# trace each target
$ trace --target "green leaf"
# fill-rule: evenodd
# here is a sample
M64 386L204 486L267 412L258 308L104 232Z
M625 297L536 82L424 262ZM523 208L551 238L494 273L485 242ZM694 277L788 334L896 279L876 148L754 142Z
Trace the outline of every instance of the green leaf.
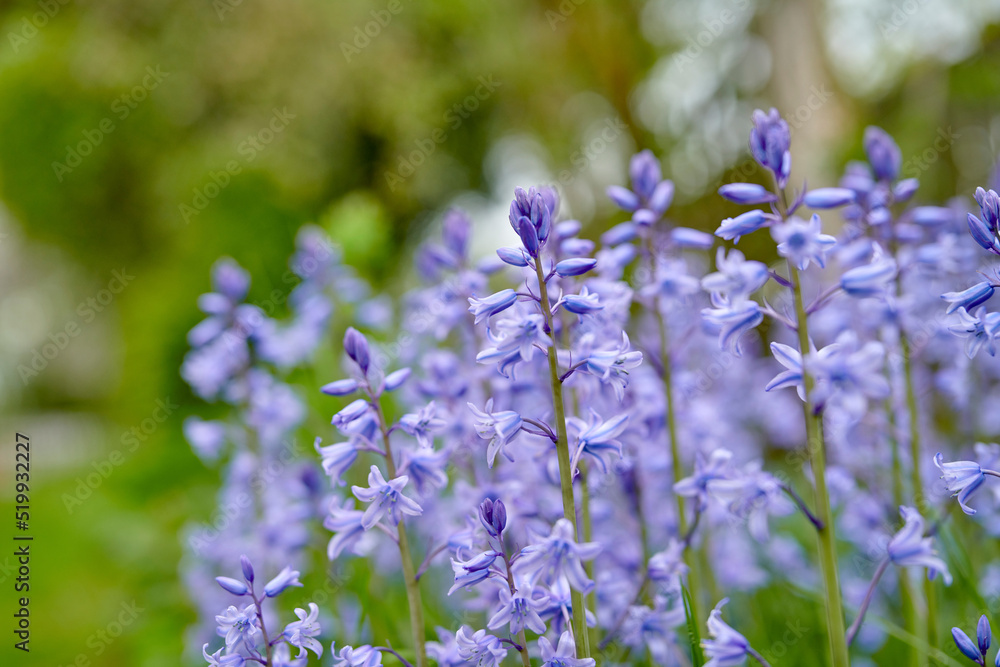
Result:
M692 662L692 667L701 667L704 663L704 659L701 647L700 635L698 629L698 619L693 618L692 608L692 604L689 591L686 587L682 587L682 594L691 650Z

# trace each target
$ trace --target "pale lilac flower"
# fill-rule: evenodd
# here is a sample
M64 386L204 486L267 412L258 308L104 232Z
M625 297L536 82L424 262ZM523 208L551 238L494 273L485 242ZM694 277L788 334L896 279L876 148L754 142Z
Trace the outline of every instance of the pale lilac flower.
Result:
M401 464L399 470L400 474L406 474L413 482L418 494L422 496L426 495L434 490L444 488L447 484L448 478L445 470L449 459L447 451L443 450L436 451L429 447L420 446L415 449L409 449L403 450Z
M790 148L790 131L787 123L780 115L777 109L772 108L766 113L759 109L755 110L752 115L753 127L750 133L749 145L751 153L756 161L774 174L779 188L784 188L790 174L791 163Z
M487 319L511 307L517 301L517 296L513 289L505 289L492 295L483 298L469 297L469 310L475 317L475 324L479 324L482 320Z
M626 413L605 421L595 412L591 409L591 416L589 424L576 417L567 417L567 424L569 431L575 435L577 444L573 457L573 465L574 469L581 456L585 454L593 458L600 464L603 471L607 472L612 453L620 458L622 454L622 444L616 439L627 427L629 417Z
M223 648L218 649L215 653L211 654L207 653L208 644L206 643L203 647L202 651L204 658L210 667L243 667L245 663L244 657L237 653L230 653L224 656L221 655Z
M539 637L538 644L543 662L542 667L595 667L597 661L593 658L576 658L575 645L572 635L568 632L563 632L559 638L557 647L554 648L547 637Z
M353 500L350 506L341 507L336 499L331 502L329 514L324 520L323 524L325 528L334 532L334 536L330 540L328 546L328 559L335 560L345 548L353 548L366 532L363 520L364 512L353 508Z
M624 397L624 390L628 383L629 371L639 366L642 362L642 355L640 351L632 350L628 335L623 330L621 341L617 346L593 351L587 356L583 370L587 373L600 378L602 382L611 385L620 403Z
M515 635L526 628L538 634L545 634L546 626L540 617L538 612L545 609L548 602L548 596L534 597L533 592L533 587L529 585L518 589L511 595L509 588L501 586L498 592L499 596L500 609L491 617L487 625L487 629L494 630L509 625L509 632Z
M588 593L593 587L593 582L588 579L581 562L596 557L602 547L596 543L586 543L578 544L575 539L572 525L566 518L560 518L553 527L548 537L539 536L539 540L522 549L514 565L515 573L528 576L531 582L548 584L564 575L573 589Z
M491 569L496 559L502 554L489 550L465 561L454 559L450 560L454 574L454 583L447 593L450 595L460 588L468 589L486 580L491 574Z
M968 515L976 515L976 510L968 506L966 502L970 497L983 483L985 479L982 467L976 461L956 461L944 463L942 453L937 453L934 458L934 463L941 471L947 490L956 496L963 512Z
M964 307L960 307L955 314L959 320L955 323L948 326L949 331L958 336L965 339L965 354L972 360L984 346L991 357L996 355L996 339L1000 333L1000 313L996 312L987 313L985 307L979 307L974 316L970 315Z
M509 411L493 412L493 399L489 398L485 406L485 410L480 410L471 403L467 404L475 417L475 428L480 438L489 440L487 451L487 461L492 469L497 453L502 453L512 462L513 458L506 450L506 445L512 441L520 433L522 418L517 412Z
M261 637L261 631L257 624L256 608L254 604L248 604L241 610L234 606L230 606L221 614L215 617L218 635L225 638L226 650L231 653L242 650L253 651Z
M345 646L338 652L335 651L335 643L331 645L331 653L334 658L333 663L333 667L376 667L381 664L381 652L377 649L369 645L360 646L356 648L349 646Z
M298 620L288 624L283 631L283 636L289 644L300 649L297 658L301 658L306 655L307 649L313 651L318 658L322 656L323 648L319 641L315 639L321 631L318 621L319 608L315 603L310 602L308 612L300 608L294 610Z
M360 501L370 503L362 518L362 525L367 531L387 515L391 524L395 526L399 524L403 514L414 516L420 515L423 511L419 504L401 493L410 479L405 475L397 477L387 482L376 465L372 465L368 479L369 487L352 486L352 492Z
M715 231L715 235L725 240L731 240L735 243L739 242L740 237L756 231L770 224L771 220L763 211L755 209L739 215L734 218L728 218L723 220Z
M731 300L743 300L759 289L769 280L770 275L766 265L761 262L747 260L742 252L736 249L731 249L727 254L725 248L717 248L716 259L717 272L709 274L702 278L701 285L704 290L724 296Z
M469 663L473 663L478 667L499 667L507 655L508 651L496 636L487 634L485 630L479 630L473 633L470 627L463 625L456 634L455 638L458 649L459 655Z
M932 537L924 537L924 519L918 511L912 507L900 506L900 512L904 520L904 527L893 536L888 545L887 550L890 561L901 567L913 566L926 568L928 572L928 579L934 579L940 572L946 585L951 585L952 578L947 566L934 550Z
M732 452L724 448L716 448L707 459L701 451L697 453L693 474L674 483L673 488L675 493L685 497L697 498L700 506L704 506L707 499L707 486L713 480L724 479L732 475Z
M433 434L447 426L447 422L440 418L436 417L436 404L432 401L417 413L409 413L402 416L399 421L399 427L405 432L415 437L420 445L424 447L430 447L433 442Z
M812 261L821 267L825 266L826 255L831 251L836 244L836 239L832 236L822 233L821 226L821 220L817 214L813 214L808 223L793 215L782 224L771 227L772 236L778 243L777 249L779 255L787 259L800 270L806 270Z
M756 302L749 300L742 300L733 302L713 292L711 299L714 308L706 308L701 311L703 321L715 329L719 336L719 348L728 351L736 356L742 356L740 341L744 334L754 329L763 322L764 316Z
M282 571L268 582L264 588L264 592L267 597L275 597L283 592L290 587L302 587L303 585L298 579L300 572L291 568L286 566Z
M320 445L322 438L318 436L314 443L314 447L321 458L321 464L324 471L337 486L345 486L346 482L342 477L357 459L358 451L358 444L355 440L351 440L322 447Z
M687 575L688 567L684 561L685 545L677 539L671 538L667 548L651 556L648 563L647 574L651 580L660 584L668 590L675 591L679 590L683 578Z
M724 598L716 606L710 614L707 625L711 639L702 640L702 647L709 660L704 667L735 667L743 665L748 655L752 655L753 651L747 639L727 624L721 618L721 609L728 602L728 598Z

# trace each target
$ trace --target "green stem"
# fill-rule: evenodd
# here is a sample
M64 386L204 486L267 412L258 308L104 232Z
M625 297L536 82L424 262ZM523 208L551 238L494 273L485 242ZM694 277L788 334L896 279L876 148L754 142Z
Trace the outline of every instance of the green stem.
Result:
M548 334L553 337L552 346L548 352L548 361L553 398L557 436L556 446L560 476L560 482L564 516L572 524L574 536L578 536L577 520L573 486L573 473L570 459L564 402L555 342L552 312L540 259L536 258L535 265L539 286L540 305ZM587 630L584 597L580 591L571 590L572 616L573 631L577 658L583 659L590 658L589 636Z
M425 644L425 628L420 590L416 577L404 522L401 520L397 525L398 542L408 602L409 613L415 653L415 667L427 667L427 662ZM387 425L377 398L372 398L371 402L375 410L382 436L387 470L390 479L394 479L397 475L390 442L390 438Z
M849 667L849 661L845 630L844 615L838 576L835 529L826 482L826 449L821 415L816 414L810 399L815 382L805 365L811 348L799 273L790 261L788 267L794 297L799 345L802 357L803 382L806 398L803 403L806 428L808 452L815 481L816 502L815 511L824 528L817 530L820 562L825 590L827 626L832 663L833 667Z

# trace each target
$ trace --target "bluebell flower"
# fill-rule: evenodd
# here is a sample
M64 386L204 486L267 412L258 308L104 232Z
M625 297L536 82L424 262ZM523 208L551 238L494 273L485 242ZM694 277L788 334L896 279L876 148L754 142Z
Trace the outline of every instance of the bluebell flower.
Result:
M604 308L600 301L598 293L591 293L586 286L582 286L579 294L573 294L565 295L561 298L559 303L565 310L578 315L583 315L595 312Z
M641 289L642 295L648 298L659 298L671 301L679 301L700 291L700 281L688 274L687 263L682 259L670 259L656 258L656 270L653 272L654 278Z
M827 209L840 207L854 202L856 197L855 192L851 189L839 187L828 187L826 188L820 188L808 191L803 198L805 205L813 209Z
M822 233L821 226L821 220L817 214L813 214L808 223L797 217L790 217L784 223L771 228L772 237L778 242L777 250L779 255L787 259L800 270L806 270L811 262L816 262L821 268L825 266L826 255L831 251L836 244L836 239L832 236Z
M723 598L710 613L707 625L711 639L702 640L701 646L709 660L704 667L735 667L743 665L748 655L752 655L752 649L749 642L746 638L723 621L721 617L721 611L723 606L728 603L728 598Z
M555 265L554 269L557 274L562 277L571 277L583 275L593 269L597 265L597 260L591 258L579 257L573 257L559 262Z
M447 422L436 416L436 407L433 400L425 406L417 413L409 413L402 416L399 421L399 426L403 431L416 438L421 447L430 447L433 442L433 434L447 426Z
M1000 239L997 239L996 230L991 228L985 223L970 212L967 216L970 233L978 245L987 250L995 254L1000 254Z
M508 371L512 372L520 362L531 362L536 351L536 346L546 350L552 345L552 340L545 330L544 317L539 313L528 313L501 320L492 328L487 330L487 338L494 346L482 350L475 359L480 363L497 363L498 369L503 376L509 377Z
M283 636L289 644L300 649L297 658L303 658L308 650L313 651L318 658L322 656L323 648L319 641L315 639L321 631L318 621L319 607L314 603L308 603L309 611L299 608L294 610L298 620L288 624L283 631Z
M786 369L773 378L765 387L765 391L790 387L795 387L801 400L806 401L804 386L802 362L802 356L799 351L787 345L775 342L771 342L770 347L773 356Z
M507 514L505 505L501 500L486 498L479 506L478 514L480 521L484 528L490 536L497 539L501 538L507 522Z
M486 319L505 310L513 305L517 299L517 295L513 289L505 289L484 298L470 297L468 300L470 304L469 310L475 317L475 323L477 324Z
M489 440L487 451L487 460L491 468L494 464L497 453L503 453L509 460L514 461L505 448L520 433L522 418L517 412L507 411L493 412L493 398L486 401L485 410L480 410L470 402L468 406L476 418L475 428L480 438Z
M670 231L670 239L675 246L679 248L686 248L702 250L709 250L714 245L715 240L713 235L700 230L684 227L673 227Z
M918 511L912 507L900 506L900 513L904 520L904 526L893 536L888 545L887 550L890 561L898 566L903 567L913 566L926 568L928 572L928 578L933 579L940 573L946 585L951 585L952 578L947 566L934 550L932 537L924 537L924 519Z
M992 638L990 624L986 615L982 615L977 624L977 645L984 659L990 647Z
M669 591L679 591L682 581L687 575L689 569L684 560L685 545L677 539L671 538L666 549L651 556L648 563L647 573L651 581L658 583Z
M715 235L725 240L732 240L737 244L741 236L749 234L758 230L770 224L771 220L763 211L756 209L741 214L733 218L728 218L722 221L719 226L715 231Z
M363 527L367 530L371 528L384 517L388 516L390 523L395 527L402 519L402 515L419 516L423 511L419 504L406 496L401 492L410 479L403 474L387 482L376 465L372 465L368 479L369 487L352 486L352 492L360 501L371 503L365 511L362 520Z
M226 650L231 653L245 650L249 653L255 650L258 642L262 637L257 618L256 608L254 604L248 604L242 610L234 606L229 606L226 611L215 617L218 635L225 638Z
M344 475L357 459L358 451L357 442L353 439L345 442L332 444L324 447L319 446L323 438L317 437L314 442L314 447L321 458L321 464L325 473L330 477L332 482L340 486L346 486Z
M363 523L364 512L353 508L353 500L350 506L340 506L336 499L331 502L328 516L324 518L323 526L335 533L328 543L328 560L335 560L346 548L353 548L366 533L366 529Z
M732 473L732 452L724 448L715 448L707 459L701 451L697 452L693 473L673 484L674 493L684 497L696 498L699 506L704 507L707 500L707 489L710 481L728 478Z
M872 262L848 270L841 275L840 282L841 289L850 296L858 298L880 296L885 294L885 289L897 275L897 265L895 259L877 250L873 255Z
M222 654L223 648L218 649L215 653L211 654L207 653L208 645L206 642L203 647L202 651L204 658L210 667L243 667L245 663L245 658L238 653L230 653L224 656Z
M752 155L759 164L773 173L776 179L779 188L784 188L790 174L791 163L790 148L790 131L786 122L780 115L776 109L772 108L766 113L759 109L754 111L752 117L753 127L750 133L749 147Z
M514 230L519 236L525 249L531 257L537 257L540 249L548 239L559 204L558 195L554 189L546 187L532 188L527 191L521 188L515 188L515 197L510 206L509 220Z
M241 581L227 577L221 576L216 577L216 581L223 589L232 594L238 596L242 596L247 594L249 590L246 584Z
M701 309L702 320L717 330L719 337L719 348L726 350L737 356L742 356L740 340L744 334L754 329L763 322L764 316L756 302L749 300L737 300L732 302L714 292L711 298L714 308Z
M898 176L901 164L901 151L893 138L880 128L874 126L870 126L865 129L863 142L867 157L877 179L890 182L895 180Z
M648 227L659 220L672 202L674 191L673 181L663 179L659 163L651 151L645 149L631 157L629 170L632 190L617 186L608 187L607 194L612 201L622 209L633 213L632 221L637 225Z
M549 585L548 590L549 601L547 607L538 614L549 626L551 632L558 635L569 629L572 612L571 589L566 577L559 577ZM586 627L596 627L597 623L596 616L589 610L585 611Z
M523 249L519 248L501 247L496 252L499 258L505 263L517 267L528 267L528 258Z
M363 374L367 374L371 362L369 345L367 340L364 335L352 327L348 327L345 333L343 341L344 349L347 354L358 366Z
M770 276L767 266L763 263L758 261L748 261L742 252L736 249L731 249L727 255L726 249L719 247L716 254L716 264L718 271L704 276L701 281L702 288L707 291L724 296L731 300L743 300L762 287L769 280Z
M872 340L861 345L854 331L845 331L839 335L834 343L817 352L811 352L806 361L806 367L816 380L814 394L810 398L818 410L833 398L852 416L859 417L865 413L868 399L883 400L890 394L890 388L883 369L886 348L880 343Z
M500 607L488 621L487 628L493 630L507 626L511 634L515 635L526 628L540 635L545 633L546 627L538 612L545 609L548 602L548 596L535 596L531 585L518 587L513 595L507 587L502 587L498 590Z
M913 208L910 212L910 216L913 222L922 226L939 226L951 224L955 217L954 211L950 208L938 206L919 206Z
M970 639L966 633L957 627L952 627L952 636L959 651L965 656L977 664L981 665L985 665L985 657L986 651L981 652L977 644Z
M591 351L586 357L584 372L597 377L604 383L611 385L619 402L624 399L624 389L628 383L629 372L642 364L642 352L631 349L631 345L627 335L623 330L620 344L613 347Z
M343 379L326 384L321 387L321 392L333 396L342 396L351 394L359 389L359 383L353 379Z
M412 372L410 368L404 367L386 375L386 376L383 382L383 389L386 391L391 392L403 385L410 376Z
M580 457L585 454L591 457L600 464L602 471L607 472L612 454L622 457L622 444L616 439L627 427L629 417L626 413L605 421L595 412L591 409L591 416L589 424L578 417L567 417L567 424L569 431L575 435L577 445L572 460L572 469L575 469Z
M381 652L377 649L369 645L360 646L356 648L349 646L345 646L338 652L335 651L335 642L331 646L331 653L334 659L332 667L376 667L381 664Z
M761 185L750 183L730 183L722 186L718 189L718 194L730 201L738 204L753 205L768 203L777 201L777 196Z
M996 354L996 340L1000 330L1000 313L995 312L987 313L985 307L981 306L974 315L970 315L964 307L960 307L955 314L958 318L958 322L950 325L947 329L955 335L966 339L965 352L970 359L974 358L985 344L987 352L992 356Z
M210 462L217 461L226 442L226 425L218 421L209 421L193 416L184 420L182 427L184 435L197 455L205 461Z
M438 667L463 667L466 661L459 653L458 646L455 639L455 634L440 626L435 629L439 641L430 641L426 643L426 647L427 655L436 663Z
M508 652L498 638L487 633L482 629L474 632L467 626L463 625L456 634L455 640L458 648L459 655L469 663L473 663L477 667L499 667L506 657Z
M563 632L559 638L557 647L554 648L547 637L540 637L538 641L538 647L541 653L542 667L596 667L596 660L592 658L576 658L574 639L569 632Z
M626 221L618 224L605 231L601 236L601 240L605 245L613 247L636 240L638 237L638 229L636 224L630 221Z
M275 597L291 587L302 587L303 585L298 579L300 572L291 568L286 566L281 572L264 585L264 592L267 597Z
M346 427L365 416L370 411L370 405L366 399L356 399L334 415L331 422L332 424L341 428Z
M531 582L548 584L562 576L566 577L570 586L575 590L587 593L594 587L593 582L587 577L581 561L593 559L600 552L601 546L596 543L576 543L572 524L566 518L561 518L555 523L548 537L538 536L538 540L521 550L514 564L514 570L516 574L527 576Z
M995 286L989 282L985 281L976 284L961 292L951 292L941 295L941 298L949 302L949 306L946 311L947 315L953 313L961 307L968 311L990 299L993 295L995 290Z
M454 583L447 593L450 595L460 588L468 589L488 579L491 574L491 568L494 562L501 554L495 551L490 550L464 561L456 559L451 560L452 567L454 574Z
M722 502L726 503L733 519L746 522L749 534L760 543L767 543L769 536L768 520L771 515L785 515L793 512L793 506L785 496L781 483L772 475L762 470L760 461L754 461L729 477L709 480L706 486L708 495Z
M977 489L983 484L985 477L981 466L977 462L964 460L944 463L942 453L937 453L934 458L934 463L942 473L941 479L944 480L947 489L953 496L957 496L961 509L968 515L976 515L976 510L968 506L966 502Z

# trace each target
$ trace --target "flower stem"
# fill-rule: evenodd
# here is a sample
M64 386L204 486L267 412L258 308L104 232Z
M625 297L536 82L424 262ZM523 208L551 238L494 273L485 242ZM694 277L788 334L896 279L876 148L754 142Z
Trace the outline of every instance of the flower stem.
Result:
M404 523L402 519L397 525L398 542L408 602L409 612L415 652L415 667L427 667L427 662L425 646L425 631L421 595L414 568ZM388 429L378 398L371 397L371 403L376 413L383 440L386 465L389 478L393 479L397 476L395 464L392 453Z
M535 258L535 266L539 284L540 305L548 333L553 342L548 354L548 361L553 398L557 436L556 446L559 468L564 517L571 522L574 536L578 536L577 517L573 488L573 472L570 468L570 459L564 402L555 343L552 312L540 258ZM580 591L571 590L572 616L573 632L577 658L585 659L590 657L589 636L587 630L584 597Z
M832 663L834 667L848 667L849 663L845 633L844 616L838 574L835 531L826 480L826 450L821 415L815 414L810 398L815 381L807 369L806 362L811 347L799 273L793 264L789 261L788 268L792 284L797 322L797 331L802 359L802 372L806 399L803 403L807 441L807 451L815 480L815 514L824 527L817 531L820 562L825 589L827 626Z
M857 616L851 625L846 635L846 641L847 645L851 644L860 628L877 586L888 566L890 561L887 557L881 561L875 572L872 580L860 607Z
M530 660L527 648L527 641L523 627L518 634L519 645L517 650L520 654L523 667L531 667ZM516 593L516 588L513 576L512 568L509 556L504 548L502 551L502 555L506 568L506 577L510 592L513 597ZM501 538L501 548L503 546Z

